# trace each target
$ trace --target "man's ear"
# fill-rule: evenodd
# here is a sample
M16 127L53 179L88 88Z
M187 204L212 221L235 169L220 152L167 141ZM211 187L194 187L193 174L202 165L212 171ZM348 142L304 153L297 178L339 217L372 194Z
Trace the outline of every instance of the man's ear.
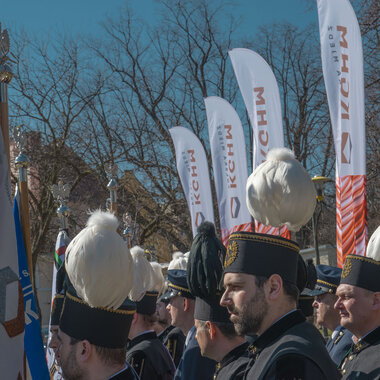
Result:
M88 340L82 340L84 341L80 341L77 345L77 356L79 361L83 363L89 360L93 354L94 347L93 346Z
M214 339L216 334L216 329L214 324L209 321L207 321L206 324L211 339Z
M131 324L132 322L132 325L136 324L137 320L138 320L138 316L137 313L134 313L133 318Z
M268 299L272 301L277 299L280 295L282 293L283 285L283 281L280 275L276 274L274 274L269 277L268 281L266 281L264 285Z
M373 310L380 310L380 292L375 292L373 295Z
M183 306L184 304L183 309L184 311L188 311L190 306L189 303L189 299L185 297L183 299L184 301Z

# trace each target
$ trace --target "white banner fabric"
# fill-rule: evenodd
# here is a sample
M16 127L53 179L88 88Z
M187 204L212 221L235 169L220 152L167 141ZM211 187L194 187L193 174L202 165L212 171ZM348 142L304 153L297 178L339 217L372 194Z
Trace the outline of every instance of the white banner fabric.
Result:
M365 255L367 240L366 165L364 97L363 59L360 29L353 8L348 0L317 0L318 10L323 74L327 93L336 154L336 192L337 214L337 265L342 268L346 255L351 254Z
M273 72L265 60L258 54L252 50L241 48L229 50L229 54L237 80L250 120L253 130L253 169L266 160L267 152L272 148L284 146L282 115L280 98L278 86Z
M246 205L246 184L248 175L245 138L240 119L235 110L227 101L219 97L214 96L205 98L205 102L208 124L210 145L212 157L214 178L218 203L220 218L221 231L223 243L227 240L234 227L238 225L247 224L252 222L252 218Z
M337 163L337 176L342 177L348 175L366 175L365 144L364 91L363 72L363 58L361 36L359 26L354 12L349 0L318 0L318 9L323 73L329 106L331 122L333 129Z
M177 126L179 127L174 127L169 130L175 147L177 168L188 205L191 217L193 236L197 235L197 229L203 221L208 221L214 223L214 217L212 197L207 158L203 147L200 141L191 131L186 128Z

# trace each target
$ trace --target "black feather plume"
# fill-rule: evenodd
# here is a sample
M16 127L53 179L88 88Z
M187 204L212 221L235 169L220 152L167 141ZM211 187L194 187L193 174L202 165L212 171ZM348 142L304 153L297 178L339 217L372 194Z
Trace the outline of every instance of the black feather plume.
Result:
M204 298L215 294L218 288L223 272L223 264L226 250L223 244L216 236L214 225L210 222L204 222L199 226L197 234L193 241L189 256L187 268L187 280L190 291L194 296Z

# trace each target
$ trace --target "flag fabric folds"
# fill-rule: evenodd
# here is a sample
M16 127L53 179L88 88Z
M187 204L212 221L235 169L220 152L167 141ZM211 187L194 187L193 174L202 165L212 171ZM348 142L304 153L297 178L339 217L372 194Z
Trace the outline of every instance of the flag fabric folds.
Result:
M58 270L63 263L65 258L65 253L67 245L65 242L68 238L69 240L67 233L64 231L60 231L57 238L55 249L54 258L55 264L55 268Z
M60 230L57 237L55 248L54 259L55 263L53 269L52 285L51 306L53 303L53 299L56 293L56 288L57 272L60 267L64 261L66 249L70 242L70 238L65 230ZM51 375L54 380L62 379L62 374L59 372L57 370L54 351L51 348L47 347L46 355L49 371ZM50 325L50 321L49 324L49 334L48 341L49 343L51 338ZM57 262L57 257L60 257L60 262Z
M337 217L337 260L338 266L342 267L346 256L350 254L365 255L367 240L366 170L365 126L364 101L363 56L360 29L353 8L348 0L317 0L318 9L322 64L324 78L327 94L336 155L336 195Z
M16 233L18 257L19 271L21 278L20 280L24 298L25 316L25 326L24 347L26 356L32 379L50 380L44 349L40 326L39 318L29 272L24 244L20 218L19 207L20 200L18 189L16 185L16 194L14 200L14 208L13 206L15 229Z
M275 148L284 147L284 140L282 118L281 104L279 91L276 79L268 63L258 54L252 50L241 48L229 50L229 54L237 81L247 110L253 131L253 170L266 160L266 155L270 149ZM257 232L283 236L290 239L290 233L285 226L280 229L255 222Z
M202 222L207 221L214 223L214 218L213 205L210 181L207 158L203 147L200 141L191 131L186 128L177 126L169 130L175 147L177 168L181 182L187 201L191 217L193 236L197 235L197 228Z
M10 380L24 379L24 330L25 326L24 311L24 304L22 290L19 278L19 267L17 251L17 246L15 226L13 222L11 192L8 170L8 165L2 133L0 128L0 233L2 238L0 240L0 378Z
M214 178L220 218L221 232L223 244L227 244L230 234L238 230L249 231L253 231L252 219L250 214L246 205L246 182L248 177L248 173L244 134L240 120L234 108L225 100L215 96L204 99L205 103L207 115L210 145L212 157Z

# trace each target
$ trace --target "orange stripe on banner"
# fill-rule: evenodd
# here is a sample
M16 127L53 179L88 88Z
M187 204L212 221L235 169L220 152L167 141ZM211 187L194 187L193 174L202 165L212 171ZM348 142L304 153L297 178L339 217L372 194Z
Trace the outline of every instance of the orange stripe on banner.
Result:
M248 222L248 223L237 225L230 229L229 230L227 229L221 231L223 245L227 246L229 238L229 237L233 232L244 231L248 232L252 232L254 231L252 222Z
M255 231L259 233L268 234L279 236L281 236L288 239L291 239L291 232L284 226L283 226L279 228L270 226L271 225L266 226L259 222L255 221Z
M342 267L345 259L348 254L355 254L364 256L367 243L367 215L366 192L366 175L359 176L336 177L336 196L337 218L337 262L339 267Z

